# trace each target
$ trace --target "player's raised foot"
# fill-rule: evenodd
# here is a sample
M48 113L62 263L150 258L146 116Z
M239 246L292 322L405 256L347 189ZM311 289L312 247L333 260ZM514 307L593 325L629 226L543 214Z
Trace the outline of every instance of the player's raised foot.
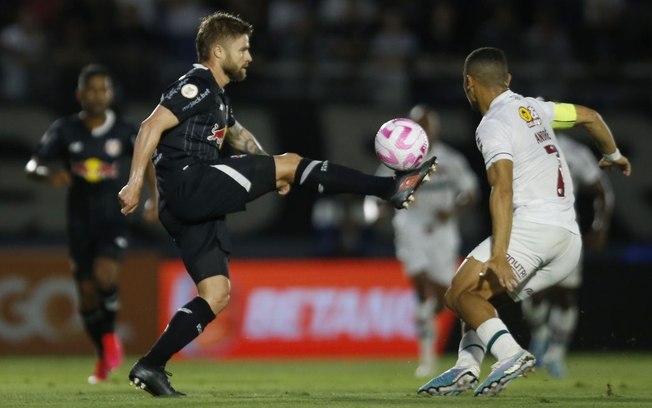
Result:
M96 360L94 372L89 376L87 380L89 384L97 384L103 382L107 380L110 369L106 363L103 359Z
M414 194L415 192L423 182L427 182L430 178L430 175L436 171L436 156L425 161L422 165L415 169L407 171L396 172L396 183L394 191L388 200L395 208L399 209L408 208L410 204L414 201Z
M154 367L144 364L140 359L132 368L129 373L130 384L149 393L153 396L158 397L174 397L185 396L185 394L175 390L170 383L168 377L172 375L162 367Z
M102 340L104 359L107 365L109 370L117 369L123 362L124 356L123 350L122 343L119 337L116 333L110 332L112 333L107 333L102 336Z
M495 396L505 388L509 382L519 377L524 376L529 371L533 370L536 363L536 359L529 351L523 350L510 357L499 361L492 366L492 371L488 376L475 390L474 396Z
M443 396L455 396L467 390L474 388L478 382L478 370L470 367L453 367L421 386L417 392L420 395Z

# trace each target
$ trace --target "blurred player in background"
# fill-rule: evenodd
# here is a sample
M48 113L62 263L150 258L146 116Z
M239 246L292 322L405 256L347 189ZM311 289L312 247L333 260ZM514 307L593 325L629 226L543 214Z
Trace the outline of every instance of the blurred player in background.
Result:
M119 117L109 108L113 100L113 85L111 76L105 67L93 64L84 67L79 76L76 96L82 108L81 112L56 120L46 132L25 169L30 177L48 182L55 187L69 187L67 201L67 231L69 242L69 251L73 274L79 295L79 312L86 331L95 346L98 358L94 373L87 379L91 383L105 381L110 371L122 364L123 354L121 342L115 330L119 301L117 279L123 252L128 247L128 224L122 215L116 196L121 184L121 172L120 161L131 156L137 127ZM149 186L155 197L146 205L145 218L154 222L157 218L157 203L154 170L150 163L148 174Z
M447 338L455 317L444 305L444 294L453 277L460 254L461 241L458 217L477 202L479 194L477 177L462 154L440 141L440 115L428 105L418 104L411 109L409 117L423 127L428 136L430 148L427 157L438 157L438 167L430 182L418 191L415 202L407 211L396 211L393 220L396 255L403 266L403 270L412 282L417 302L415 313L419 351L419 364L415 372L415 377L420 378L432 375L436 367L435 345L439 335ZM365 213L371 222L380 211L376 206L379 200L368 196L365 200ZM381 164L376 175L391 175L395 171ZM436 326L433 316L439 314ZM443 333L436 332L440 325Z
M156 150L154 158L161 201L160 220L179 248L185 267L198 288L198 296L179 309L148 353L136 362L128 375L131 383L155 396L175 396L184 395L171 387L165 367L171 357L201 334L206 326L228 305L230 297L229 258L231 251L230 235L225 222L227 214L245 210L248 202L274 190L285 196L293 185L328 194L349 193L380 196L400 209L409 205L417 188L434 170L435 159L427 161L419 168L390 177L373 176L326 161L309 160L293 153L271 156L264 151L254 136L235 119L230 101L224 90L229 83L245 80L251 58L249 43L253 28L249 23L228 13L217 12L202 19L196 38L196 50L199 63L169 87L152 113L141 125L136 142L128 184L119 193L123 214L128 215L138 206L145 168ZM242 155L224 157L220 150L223 142Z
M531 329L531 339L529 350L536 356L538 365L543 365L551 376L560 378L566 375L565 356L577 324L579 314L577 292L582 280L582 263L580 262L570 275L556 285L521 302L523 314ZM590 197L592 202L593 218L590 224L581 221L584 216L580 211L580 227L586 226L583 235L584 244L591 250L601 250L606 242L614 201L610 182L605 174L601 172L592 152L588 147L572 139L567 135L558 133L557 138L562 151L567 161L575 189L579 194L583 192Z
M463 74L463 88L472 109L480 112L483 117L475 133L476 143L483 156L491 189L489 204L492 223L492 235L477 246L460 266L445 297L447 304L463 321L463 333L455 366L423 385L417 392L424 395L455 395L472 388L479 382L480 368L486 352L491 352L497 360L487 378L475 388L475 396L496 395L512 381L533 368L536 358L518 344L498 315L494 305L508 300L520 301L557 283L571 274L581 257L582 243L575 215L573 185L564 155L553 130L582 125L590 134L603 156L599 163L602 168L619 168L628 177L631 173L631 166L627 158L620 153L609 128L598 113L588 107L564 103L552 103L519 95L509 89L511 79L505 54L499 49L488 47L474 50L465 59Z

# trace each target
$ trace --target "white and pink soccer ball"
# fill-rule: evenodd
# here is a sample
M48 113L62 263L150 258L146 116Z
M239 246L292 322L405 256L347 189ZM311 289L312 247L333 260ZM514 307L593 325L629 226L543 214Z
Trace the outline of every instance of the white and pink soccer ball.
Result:
M429 143L427 135L423 128L415 122L406 118L395 118L383 124L375 135L375 150L376 154L383 164L395 170L402 171L410 170L418 167L426 156L429 148Z

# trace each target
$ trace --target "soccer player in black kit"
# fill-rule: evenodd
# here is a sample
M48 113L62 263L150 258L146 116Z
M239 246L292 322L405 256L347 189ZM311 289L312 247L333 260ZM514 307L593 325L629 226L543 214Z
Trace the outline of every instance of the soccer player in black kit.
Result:
M185 267L197 286L199 295L177 311L160 337L147 354L137 361L129 373L129 379L133 384L155 396L183 396L170 385L165 366L169 359L201 333L204 329L228 304L230 295L228 260L231 249L229 233L225 224L225 215L246 209L246 203L264 194L275 190L281 195L286 195L292 186L300 186L323 193L353 193L378 196L389 201L397 208L405 208L412 200L414 191L435 169L435 158L429 160L416 169L390 177L377 177L325 161L305 159L294 153L272 156L265 152L252 134L235 119L230 101L223 89L228 83L245 79L247 66L252 62L248 41L254 27L237 17L220 11L202 19L196 38L198 63L163 93L159 104L141 125L136 142L128 184L119 193L123 214L129 214L137 207L146 166L153 156L160 195L159 219L179 248ZM224 157L220 153L220 147L225 143L243 155Z
M94 372L87 380L92 384L105 381L110 371L122 364L123 354L121 342L115 331L116 314L119 306L118 298L117 277L123 252L128 245L128 226L120 208L116 195L120 188L120 160L131 155L137 130L136 126L121 119L109 107L113 98L112 80L106 67L93 64L85 67L79 75L76 96L82 108L81 112L56 120L46 132L25 169L30 177L46 181L57 187L69 186L67 200L67 230L71 265L79 297L79 311L84 326L97 351L97 359ZM150 162L147 168L150 191L155 195L150 205L146 205L145 218L150 221L157 219L157 202L154 169Z

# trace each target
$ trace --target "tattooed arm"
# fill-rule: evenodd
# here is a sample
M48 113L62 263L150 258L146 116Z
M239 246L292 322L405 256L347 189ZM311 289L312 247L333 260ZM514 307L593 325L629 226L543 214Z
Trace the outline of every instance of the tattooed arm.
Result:
M234 149L240 152L248 154L267 155L269 154L264 151L260 144L251 132L244 128L240 123L236 121L235 125L234 125L228 129L225 141Z

